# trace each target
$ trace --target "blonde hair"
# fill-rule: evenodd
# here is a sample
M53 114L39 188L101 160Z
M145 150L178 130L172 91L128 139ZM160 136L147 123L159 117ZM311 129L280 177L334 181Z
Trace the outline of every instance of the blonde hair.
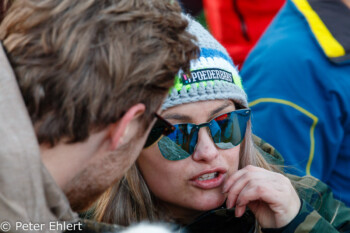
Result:
M120 182L108 190L99 200L95 209L95 218L99 221L127 226L134 222L138 222L144 220L151 221L167 221L173 222L174 220L167 216L161 205L159 204L157 199L148 188L136 164L131 168ZM253 165L272 171L280 172L280 170L276 166L268 164L259 151L255 147L251 131L251 122L248 121L245 137L241 144L240 155L240 161L239 168L242 168L248 165Z

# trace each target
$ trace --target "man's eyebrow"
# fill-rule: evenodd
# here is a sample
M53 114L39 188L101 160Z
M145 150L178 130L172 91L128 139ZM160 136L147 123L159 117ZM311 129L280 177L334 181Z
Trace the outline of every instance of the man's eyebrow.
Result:
M233 106L234 105L232 101L228 100L226 100L223 104L223 105L214 110L210 112L210 115L211 117L215 115L220 112L226 108L230 106Z

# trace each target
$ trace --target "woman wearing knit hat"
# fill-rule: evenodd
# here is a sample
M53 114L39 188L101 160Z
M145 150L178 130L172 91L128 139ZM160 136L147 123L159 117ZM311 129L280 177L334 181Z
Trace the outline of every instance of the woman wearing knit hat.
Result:
M155 114L157 121L136 164L125 177L123 181L113 187L101 198L96 210L98 218L102 221L124 225L143 220L157 221L162 220L175 222L188 232L292 232L300 230L304 232L315 231L337 232L337 228L350 229L350 210L340 202L333 199L327 186L312 177L303 178L291 176L282 172L283 159L273 148L252 135L250 121L251 114L239 75L225 49L198 23L190 19L189 31L197 37L201 50L199 58L191 64L191 75L180 73L176 78L176 82L163 105L161 116Z

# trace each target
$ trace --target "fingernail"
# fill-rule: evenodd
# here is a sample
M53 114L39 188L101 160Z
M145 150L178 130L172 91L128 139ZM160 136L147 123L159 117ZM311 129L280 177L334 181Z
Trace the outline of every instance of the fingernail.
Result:
M239 217L239 207L236 206L235 213L235 217Z
M236 209L235 216L238 217L242 217L246 209L246 206L244 205L240 206L236 205Z
M235 216L239 218L240 217L242 216L242 207L240 206L236 206L235 212Z

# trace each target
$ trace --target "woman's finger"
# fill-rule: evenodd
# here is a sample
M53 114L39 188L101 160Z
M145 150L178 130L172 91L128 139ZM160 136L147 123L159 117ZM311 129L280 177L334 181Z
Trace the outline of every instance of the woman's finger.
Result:
M228 192L230 188L240 177L248 172L252 172L261 170L261 168L256 167L252 165L249 165L235 172L234 174L227 178L223 187L223 193L224 193Z
M258 180L263 179L265 173L258 169L248 167L243 169L242 170L238 176L234 179L234 183L232 183L228 191L227 201L226 202L227 208L232 208L235 204L236 206L236 201L238 196L241 192L242 190L247 184L250 180Z
M242 175L247 171L243 168L244 169L241 169L237 171L233 174L227 178L223 187L223 193L229 192L228 191L234 182Z
M235 209L235 216L237 217L241 217L244 213L246 209L246 206L244 205L242 206L237 206Z

